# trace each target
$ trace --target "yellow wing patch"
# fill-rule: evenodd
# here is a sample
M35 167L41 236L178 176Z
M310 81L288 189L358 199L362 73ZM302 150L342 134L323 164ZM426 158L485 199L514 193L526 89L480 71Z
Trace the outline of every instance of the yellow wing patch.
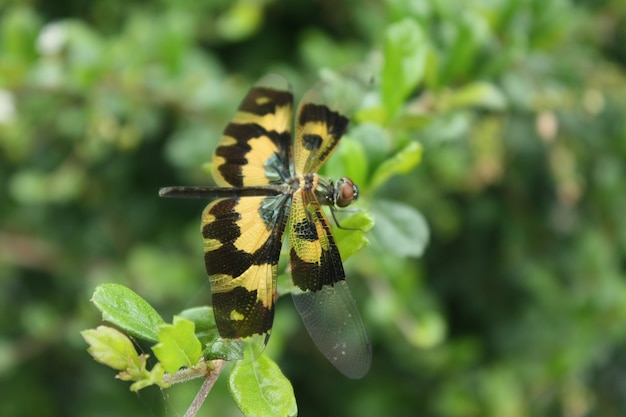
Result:
M315 173L334 151L340 139L347 129L349 120L343 115L322 104L306 103L301 103L298 110L294 156L295 173Z
M288 102L281 104L275 103L274 112L263 114L259 114L252 111L237 111L231 122L237 124L256 124L263 127L268 131L274 131L280 133L291 131L292 117L292 104ZM255 97L255 109L259 109L265 106L271 106L274 99L268 94L269 90L265 91L267 95Z
M278 183L289 177L289 161L291 157L291 128L293 108L293 97L288 83L282 76L270 75L261 79L249 92L240 105L234 117L225 129L213 156L212 172L215 182L222 187L237 187L260 186Z

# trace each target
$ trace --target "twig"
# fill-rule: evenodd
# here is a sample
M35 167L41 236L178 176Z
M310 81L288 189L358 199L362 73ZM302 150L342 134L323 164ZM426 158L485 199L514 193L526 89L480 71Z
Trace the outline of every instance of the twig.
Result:
M181 369L174 374L165 374L163 378L163 382L167 384L172 385L183 382L186 382L193 379L202 377L205 378L209 373L213 372L214 368L210 367L202 358L198 365L188 368Z
M186 412L184 417L195 417L200 408L217 380L226 363L224 360L218 360L212 360L212 365L215 366L213 370L206 374L206 378L199 391Z

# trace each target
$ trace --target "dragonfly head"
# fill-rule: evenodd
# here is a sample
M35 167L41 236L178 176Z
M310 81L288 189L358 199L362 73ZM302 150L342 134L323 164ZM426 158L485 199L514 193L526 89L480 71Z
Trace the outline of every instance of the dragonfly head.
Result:
M358 188L351 179L345 177L341 177L337 182L334 189L334 200L335 204L339 207L345 207L349 205L354 201L358 199L359 192Z

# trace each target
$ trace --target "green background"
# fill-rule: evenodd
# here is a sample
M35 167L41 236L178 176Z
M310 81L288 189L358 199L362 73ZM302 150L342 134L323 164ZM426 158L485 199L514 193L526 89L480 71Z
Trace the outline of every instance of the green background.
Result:
M107 368L91 360L79 331L99 325L100 316L89 300L96 285L113 281L130 287L155 306L168 322L177 311L209 302L210 294L203 266L199 224L203 201L159 200L158 188L167 185L210 185L210 178L202 168L245 92L262 74L273 70L288 77L298 98L328 69L371 73L376 80L353 124L351 148L343 147L328 173L349 169L352 149L362 151L368 177L382 159L418 142L424 151L418 168L364 189L360 208L373 212L379 222L369 234L372 244L345 262L350 284L373 342L373 368L364 380L347 380L329 365L310 341L288 297L280 299L269 352L293 384L301 416L439 416L443 417L624 416L626 412L626 4L620 0L398 0L378 1L166 0L0 1L0 416L182 415L200 382L160 391L153 386L135 394ZM199 415L238 416L222 375ZM429 227L429 243L422 255L426 231L414 225L421 211ZM391 217L382 215L392 203Z

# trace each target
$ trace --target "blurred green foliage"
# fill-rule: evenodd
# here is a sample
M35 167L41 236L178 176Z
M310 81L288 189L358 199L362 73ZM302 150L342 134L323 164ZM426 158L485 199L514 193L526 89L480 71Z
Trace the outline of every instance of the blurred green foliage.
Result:
M262 1L246 0L38 2L0 0L0 314L0 415L8 416L182 415L198 388L197 384L129 393L127 383L113 380L114 372L91 360L79 331L97 325L101 317L88 300L97 284L114 281L130 287L150 302L169 323L173 314L210 300L198 229L203 202L158 200L157 191L163 185L211 183L201 166L208 161L222 129L254 79L271 70L290 78L298 97L318 78L322 68L371 72L378 82L366 100L329 171L364 169L363 207L382 220L369 234L372 245L352 256L345 266L375 349L372 372L362 381L345 380L316 352L289 301L280 299L272 340L267 349L294 386L300 415L488 417L547 416L623 416L626 412L626 96L626 10L622 0L498 0ZM221 377L200 413L221 416L240 415L227 393L226 379ZM404 173L401 159L390 174L376 170L391 154L423 160L418 169ZM426 237L430 226L428 247L411 247ZM362 163L350 166L351 148Z

